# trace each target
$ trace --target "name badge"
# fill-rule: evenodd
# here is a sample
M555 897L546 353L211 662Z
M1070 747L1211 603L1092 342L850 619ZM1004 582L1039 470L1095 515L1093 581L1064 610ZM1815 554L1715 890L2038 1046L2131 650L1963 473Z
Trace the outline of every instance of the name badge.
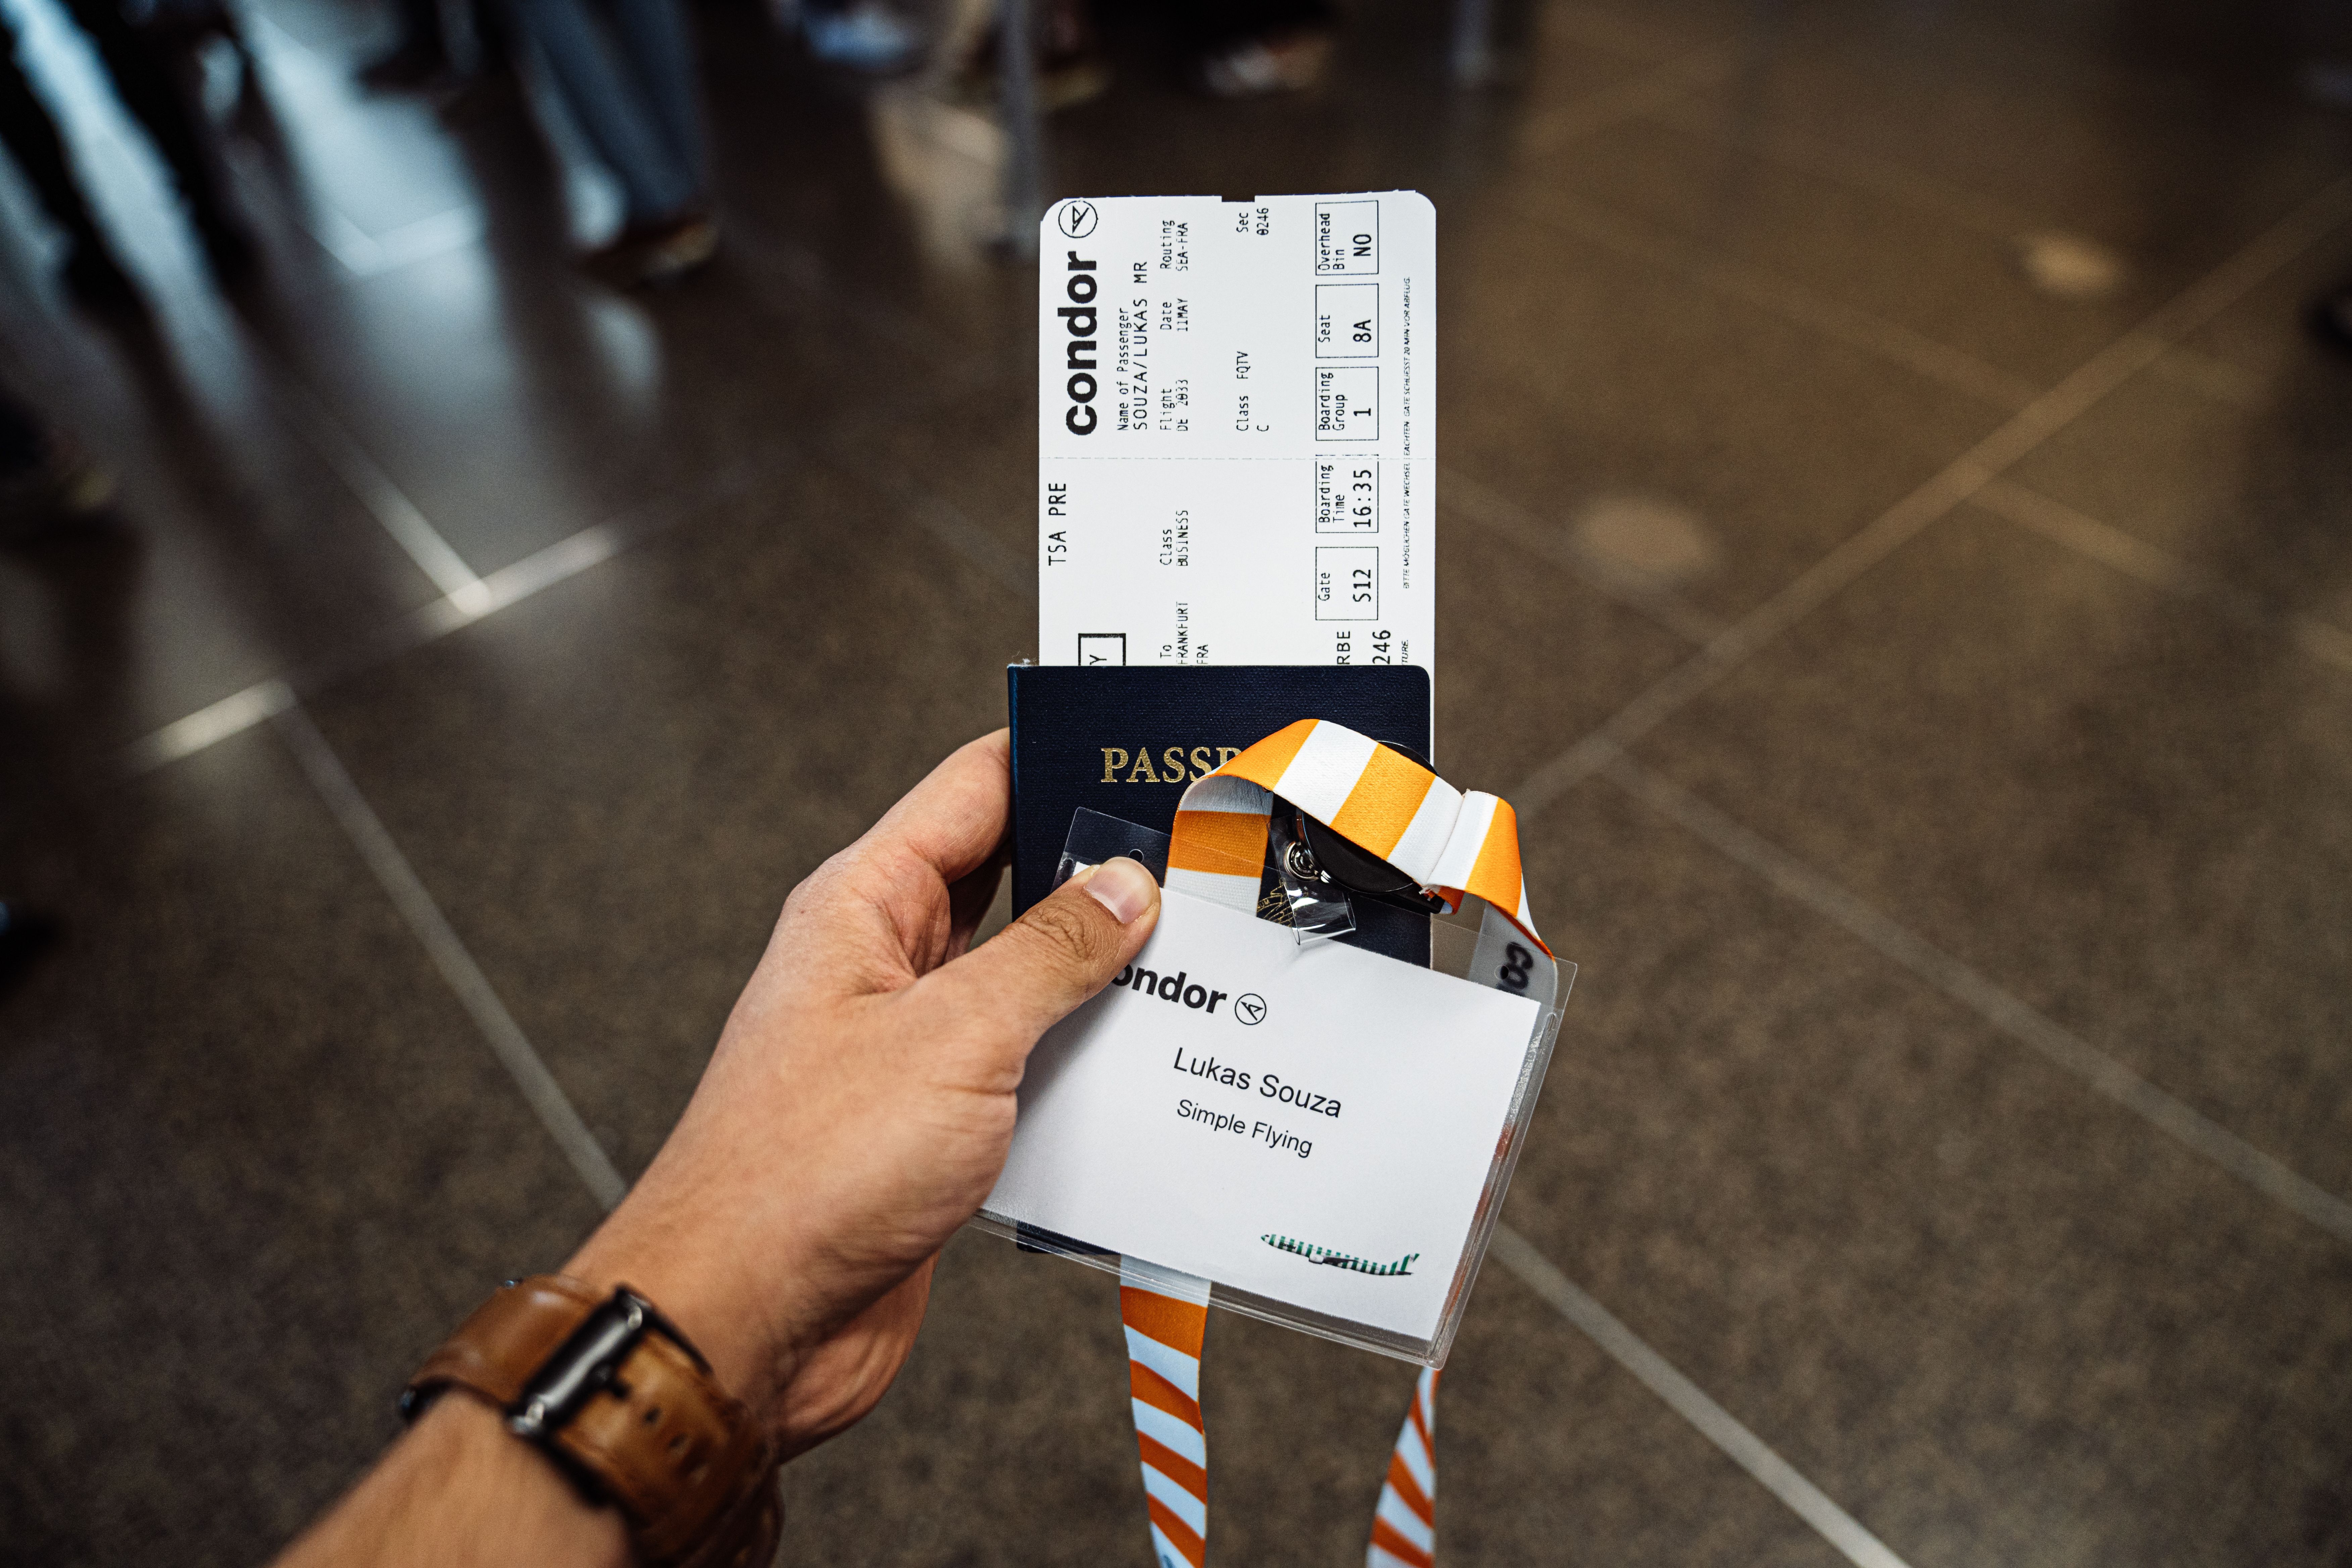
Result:
M1156 933L1119 979L1043 1037L1028 1066L1011 1155L985 1211L999 1223L1024 1225L1188 1273L1286 1307L1422 1343L1435 1340L1457 1287L1474 1268L1485 1193L1507 1171L1506 1146L1522 1082L1544 1048L1535 1000L1333 942L1300 943L1292 930L1181 892L1166 892Z

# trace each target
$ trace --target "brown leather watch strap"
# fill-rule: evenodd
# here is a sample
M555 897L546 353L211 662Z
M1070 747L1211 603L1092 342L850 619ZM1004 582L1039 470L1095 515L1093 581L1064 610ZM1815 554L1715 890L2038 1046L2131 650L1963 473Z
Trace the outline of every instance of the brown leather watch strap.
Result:
M412 1417L438 1393L460 1387L506 1413L509 1428L541 1446L600 1500L610 1500L627 1519L637 1554L651 1568L763 1568L772 1560L782 1525L775 1476L781 1457L750 1410L721 1389L685 1337L626 1287L604 1296L568 1278L541 1275L499 1289L425 1360L404 1394L402 1409Z

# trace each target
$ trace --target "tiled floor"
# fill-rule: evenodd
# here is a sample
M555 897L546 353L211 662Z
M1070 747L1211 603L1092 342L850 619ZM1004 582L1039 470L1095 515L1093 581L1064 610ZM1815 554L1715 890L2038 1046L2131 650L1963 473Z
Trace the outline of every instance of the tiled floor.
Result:
M1450 1563L2352 1565L2352 369L2301 335L2304 301L2352 270L2352 118L2298 96L2304 66L2352 49L2325 5L1605 0L1510 10L1504 79L1475 91L1445 81L1443 6L1364 0L1321 93L1234 107L1179 92L1151 16L1112 15L1119 87L1052 124L1055 185L1086 193L1421 187L1439 205L1443 252L1440 725L1448 774L1521 802L1536 909L1582 972L1550 1082L1445 1387L1441 1555ZM392 1431L391 1392L488 1284L561 1259L598 1213L582 1168L641 1169L680 1106L783 892L956 742L1000 721L1003 664L1032 652L1030 282L985 250L987 128L824 77L736 0L700 12L730 241L713 272L671 296L620 300L574 277L563 250L607 206L509 93L452 119L344 85L383 19L327 0L257 0L254 25L284 143L233 150L271 281L239 308L212 296L46 0L22 0L86 161L158 307L152 331L101 329L59 304L21 190L1 188L0 374L82 431L123 478L122 531L0 554L0 892L59 909L70 939L0 1013L0 1563L255 1563L345 1485ZM793 1563L1142 1563L1147 1552L1108 1283L975 1237L951 1246L917 1357L871 1421L788 1471ZM1223 1562L1354 1563L1411 1374L1402 1366L1220 1315L1206 1371ZM596 1144L560 1144L492 1050L486 994L529 1042ZM2114 264L2105 288L2054 293L2021 259L2053 245ZM385 889L411 875L456 939L430 946Z

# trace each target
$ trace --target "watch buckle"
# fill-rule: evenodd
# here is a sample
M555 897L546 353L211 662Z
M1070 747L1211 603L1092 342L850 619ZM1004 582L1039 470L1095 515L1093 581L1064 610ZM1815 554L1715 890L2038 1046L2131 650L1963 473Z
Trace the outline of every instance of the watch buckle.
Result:
M539 1370L507 1413L507 1426L517 1436L541 1444L572 1421L593 1396L615 1385L620 1366L648 1331L659 1331L677 1344L706 1372L707 1365L686 1340L642 1297L622 1285L584 1321Z

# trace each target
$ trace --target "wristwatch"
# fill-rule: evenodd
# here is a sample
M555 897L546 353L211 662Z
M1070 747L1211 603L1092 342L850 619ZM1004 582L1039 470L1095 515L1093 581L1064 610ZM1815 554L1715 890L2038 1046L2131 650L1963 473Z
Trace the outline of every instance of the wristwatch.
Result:
M636 1554L648 1568L767 1568L774 1555L782 1519L776 1479L782 1455L749 1409L721 1388L688 1338L626 1285L603 1295L567 1277L546 1275L506 1283L420 1366L400 1399L401 1414L412 1422L444 1391L459 1388L500 1410L509 1431L541 1448L593 1502L615 1505L626 1521Z

